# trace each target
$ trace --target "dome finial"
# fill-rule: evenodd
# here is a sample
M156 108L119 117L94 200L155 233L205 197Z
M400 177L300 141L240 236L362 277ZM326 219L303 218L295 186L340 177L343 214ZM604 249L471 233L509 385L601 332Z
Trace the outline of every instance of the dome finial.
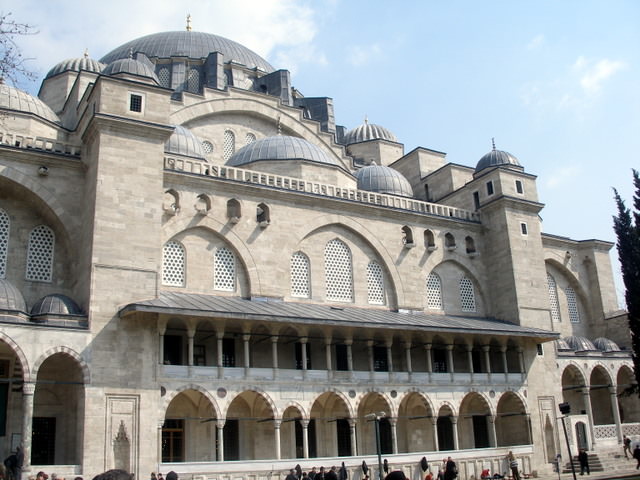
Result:
M84 58L89 58L89 55L88 48L85 48L84 54Z
M364 123L367 124L368 124L368 118L366 114L364 118Z
M129 48L128 57L130 59L134 58L133 57L133 48Z
M496 138L492 137L492 150L494 151L496 150L495 139Z
M186 18L187 21L186 28L187 31L192 31L191 22L191 16L189 13Z

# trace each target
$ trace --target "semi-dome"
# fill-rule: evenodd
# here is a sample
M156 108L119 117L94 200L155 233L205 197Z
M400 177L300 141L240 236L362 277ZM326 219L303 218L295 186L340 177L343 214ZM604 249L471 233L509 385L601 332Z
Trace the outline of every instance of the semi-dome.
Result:
M110 63L103 69L102 74L107 75L128 74L151 79L159 85L159 80L156 74L149 66L142 62L132 58L125 58L116 60Z
M106 65L96 60L90 58L86 53L83 57L67 59L54 66L46 75L45 79L49 78L67 71L73 71L77 72L84 71L99 73L106 67Z
M24 312L26 313L26 304L24 298L19 290L9 281L5 279L0 279L0 310L4 310Z
M172 134L165 144L165 153L180 155L204 159L205 155L201 142L190 130L182 126L176 126Z
M620 347L612 340L604 337L599 337L594 340L593 343L598 350L604 352L617 352L621 351Z
M257 140L243 147L233 154L226 163L228 165L238 167L258 161L281 160L300 160L336 166L338 166L338 162L317 146L301 138L281 135L277 135Z
M268 73L276 71L269 63L254 52L238 43L223 37L208 33L184 30L186 31L173 31L156 33L135 39L124 44L107 54L100 61L104 63L110 63L118 59L128 58L130 52L136 53L141 52L151 59L179 57L197 60L204 59L212 52L219 52L223 54L225 63L231 62L240 64L250 68L257 68Z
M521 167L521 165L515 156L505 151L497 150L494 142L492 151L484 155L478 162L474 172L478 172L486 168L498 166L512 166Z
M41 315L84 315L81 309L74 300L67 296L62 294L50 294L38 300L32 307L30 314L34 316Z
M27 113L33 114L39 117L54 123L60 124L60 120L53 110L40 99L18 89L5 84L0 84L0 109L12 110Z
M569 351L573 350L565 340L561 338L557 338L554 342L558 351Z
M399 172L389 167L377 165L373 164L359 169L355 174L358 189L379 193L403 196L408 197L413 197L413 191L411 186L407 179Z
M389 130L381 126L374 124L370 124L366 118L365 122L361 125L347 131L344 135L343 140L346 145L372 140L376 140L381 139L398 143L396 136Z
M593 343L585 337L577 336L569 336L564 339L571 349L577 352L591 351L595 351L597 350Z

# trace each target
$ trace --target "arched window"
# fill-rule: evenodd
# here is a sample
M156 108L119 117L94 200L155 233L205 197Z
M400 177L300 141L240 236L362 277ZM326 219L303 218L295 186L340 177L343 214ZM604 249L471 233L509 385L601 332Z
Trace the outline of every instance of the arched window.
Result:
M471 254L476 253L476 251L475 242L471 236L467 236L465 239L466 252L467 254Z
M252 133L247 133L245 137L245 145L248 145L256 141L256 136Z
M435 239L434 233L430 230L428 229L424 231L424 244L428 251L431 251L436 250Z
M8 253L8 246L10 226L10 222L8 214L4 210L0 209L0 278L6 278L6 268Z
M565 293L567 300L569 316L570 322L575 323L580 322L580 318L576 294L574 290L570 285L565 288Z
M230 250L224 247L220 247L215 249L214 256L214 290L231 292L235 291L236 282L235 263L235 256Z
M382 268L378 263L371 261L367 266L368 297L368 304L384 305L385 303L384 278Z
M346 244L340 240L335 239L328 242L325 248L324 254L326 286L326 295L328 300L343 301L353 301L352 259L350 250Z
M180 210L180 202L179 195L174 189L170 189L165 192L163 199L163 209L167 215L176 215Z
M293 297L308 298L310 297L310 267L308 258L303 252L296 252L292 255L290 268L291 274L291 294Z
M194 205L194 208L198 214L202 215L206 215L211 209L211 200L208 195L203 193L197 196L196 201Z
M409 226L403 226L401 230L402 230L403 236L402 241L405 247L410 248L414 246L415 246L412 230Z
M198 70L194 68L189 70L187 81L187 91L194 93L198 93L200 89L200 76Z
M559 322L561 321L560 311L558 298L557 291L557 287L556 282L554 278L551 274L547 274L548 287L548 291L551 310L552 321Z
M442 292L441 281L439 275L435 273L431 273L427 278L426 287L427 285L427 308L432 309L443 310Z
M48 227L44 225L39 225L32 230L29 236L27 251L26 274L25 278L28 280L48 282L52 281L53 258L54 254L55 236L53 231Z
M449 250L453 250L456 248L456 244L454 236L450 233L446 233L445 236L445 247Z
M258 224L262 227L267 227L270 223L270 211L269 206L261 202L256 208L256 220Z
M468 277L464 276L460 279L460 292L461 310L464 312L476 312L476 305L474 287L472 281Z
M183 287L185 284L185 250L181 243L174 241L168 241L163 248L162 273L162 285L168 286Z
M170 83L170 72L168 68L166 67L162 67L158 72L158 76L159 82L162 87L168 88L171 86Z
M241 206L238 200L234 199L227 200L227 218L233 223L238 223L241 217Z
M223 158L225 162L235 153L235 136L233 132L229 130L224 131L223 146Z

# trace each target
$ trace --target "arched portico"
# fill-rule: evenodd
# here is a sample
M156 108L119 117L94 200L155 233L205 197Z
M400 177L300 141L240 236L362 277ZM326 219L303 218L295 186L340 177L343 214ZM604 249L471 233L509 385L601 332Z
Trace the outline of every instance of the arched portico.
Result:
M435 418L433 410L427 399L421 393L415 392L411 392L403 398L398 411L398 449L399 453L417 452L424 451L432 451L436 450L435 426Z
M497 446L500 447L505 446L526 445L531 444L531 434L529 417L522 399L515 392L505 392L500 398L497 405L497 413L495 422Z
M239 394L233 399L228 408L224 428L224 460L254 460L280 457L280 419L275 418L277 413L273 407L272 402L261 393L254 390L248 390Z
M351 420L352 416L346 401L334 392L324 392L314 402L311 409L311 417L309 425L309 457L344 456L355 455L355 426Z
M473 392L465 396L460 406L460 417L458 423L458 432L460 440L459 448L464 449L494 447L496 438L494 420L489 404L480 394Z

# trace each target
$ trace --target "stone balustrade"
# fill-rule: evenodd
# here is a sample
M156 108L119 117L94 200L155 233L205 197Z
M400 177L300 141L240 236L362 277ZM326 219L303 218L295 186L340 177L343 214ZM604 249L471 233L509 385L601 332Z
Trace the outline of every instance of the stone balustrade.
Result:
M48 152L79 157L81 153L81 147L76 145L42 137L25 135L16 133L0 132L0 145L5 145L18 148L38 150Z

